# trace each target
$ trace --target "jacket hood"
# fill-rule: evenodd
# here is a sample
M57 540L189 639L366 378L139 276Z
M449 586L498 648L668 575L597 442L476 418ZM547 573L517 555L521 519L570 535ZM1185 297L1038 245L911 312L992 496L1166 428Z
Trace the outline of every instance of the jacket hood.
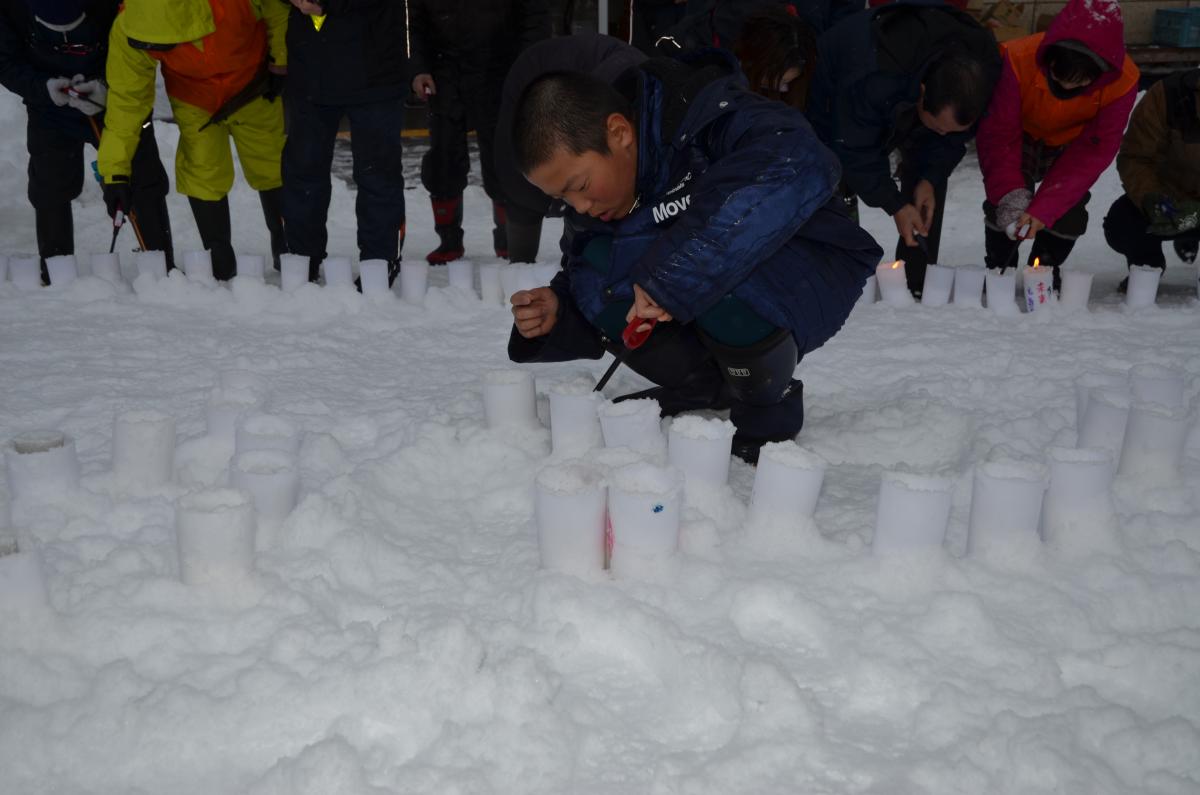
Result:
M1069 0L1068 4L1055 17L1038 48L1036 59L1039 67L1045 72L1045 51L1051 45L1068 41L1073 42L1076 50L1084 48L1109 66L1108 70L1097 79L1084 93L1090 94L1119 79L1126 55L1122 14L1118 0Z
M175 44L199 40L213 33L215 28L211 6L206 0L124 0L123 23L125 34L132 39L153 44Z

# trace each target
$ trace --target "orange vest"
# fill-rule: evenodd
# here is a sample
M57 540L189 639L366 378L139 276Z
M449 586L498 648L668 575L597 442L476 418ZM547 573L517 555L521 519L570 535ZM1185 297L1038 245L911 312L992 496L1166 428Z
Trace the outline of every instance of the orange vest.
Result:
M1139 71L1129 56L1125 55L1120 75L1114 80L1098 90L1066 100L1056 98L1050 91L1045 74L1037 62L1037 52L1045 33L1039 33L1002 44L1020 86L1022 127L1026 134L1053 147L1061 147L1078 137L1086 125L1096 117L1100 109L1125 95L1139 81Z
M256 17L248 0L209 0L212 9L215 31L198 42L182 43L167 51L148 51L149 55L161 62L167 95L215 114L228 100L251 83L267 59L268 49L266 23Z

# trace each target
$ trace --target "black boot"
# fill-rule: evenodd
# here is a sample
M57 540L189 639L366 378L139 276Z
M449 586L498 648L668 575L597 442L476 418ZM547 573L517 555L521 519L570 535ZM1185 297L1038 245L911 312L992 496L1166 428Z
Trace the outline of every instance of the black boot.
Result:
M542 228L542 222L540 218L533 222L517 221L509 214L506 233L509 261L515 263L532 263L536 261L539 248Z
M269 233L271 250L275 269L280 270L280 254L287 253L286 238L282 212L282 187L259 192L260 200L266 226ZM310 264L309 281L315 282L319 274L319 268L320 258L316 263L316 269Z
M733 398L730 419L737 429L733 440L734 454L750 463L757 463L759 451L763 444L794 439L803 426L803 384L792 377L799 359L799 349L789 329L780 329L761 341L749 347L733 347L724 345L701 333L701 338L713 356Z
M1173 247L1178 257L1186 264L1191 264L1195 262L1200 248L1200 239L1193 237L1180 237L1173 240Z
M218 280L230 280L236 275L236 260L231 241L231 226L229 205L227 196L215 201L203 200L189 196L189 201L204 247L210 251L214 277Z
M985 225L985 264L988 269L1008 269L1016 266L1020 241L1010 239L1005 232L991 228Z
M172 233L165 196L139 196L135 194L134 203L136 230L140 234L139 245L145 251L162 251L165 256L168 271L174 268Z
M1057 292L1061 290L1061 267L1073 249L1076 241L1072 238L1063 237L1046 230L1042 230L1035 237L1028 261L1032 265L1035 260L1039 260L1039 267L1053 267L1053 289Z
M652 398L658 400L663 416L673 416L688 410L711 409L719 410L729 407L729 395L711 354L692 329L680 324L658 326L641 348L626 353L625 365L659 386L616 398L614 402L639 398ZM625 351L621 342L611 342L606 346L615 356Z
M45 286L50 283L48 271L45 263L46 257L74 254L73 218L71 204L67 203L49 208L43 207L35 207L35 222L38 250L41 262L42 281Z
M439 199L431 198L435 223L435 229L440 239L440 245L426 256L427 261L433 265L442 265L462 257L464 253L462 221L463 221L462 195L448 199Z

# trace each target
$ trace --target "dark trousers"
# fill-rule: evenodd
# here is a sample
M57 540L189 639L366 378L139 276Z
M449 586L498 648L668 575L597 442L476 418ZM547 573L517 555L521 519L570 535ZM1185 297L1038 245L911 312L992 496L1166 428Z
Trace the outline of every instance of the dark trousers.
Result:
M74 235L71 202L80 195L84 182L84 144L98 146L96 134L86 117L80 114L77 124L67 125L56 119L50 121L31 109L27 122L28 178L28 197L35 211L39 255L43 258L74 253ZM169 189L169 180L159 156L152 125L147 125L143 130L132 161L130 179L133 192L133 207L147 249L165 251L170 262L172 253L169 223L165 211L165 198ZM96 124L103 129L103 117L96 117Z
M402 156L403 103L399 98L370 103L340 106L317 105L307 101L297 91L289 94L286 106L289 128L282 158L283 195L282 208L288 246L290 252L320 260L325 258L328 239L326 225L331 193L331 172L335 141L342 116L350 121L353 177L357 190L356 204L357 242L361 259L397 260L405 217L404 184Z
M1126 257L1127 265L1140 265L1166 268L1166 262L1162 249L1162 242L1166 240L1181 240L1200 241L1200 228L1170 236L1155 235L1148 232L1149 220L1127 195L1123 195L1113 203L1104 220L1103 225L1106 241L1111 248Z
M452 199L462 194L467 184L470 167L467 134L472 128L476 133L484 190L493 200L503 201L494 163L494 135L499 113L500 90L498 85L491 88L483 78L473 78L452 72L433 74L438 92L430 98L430 148L422 158L421 173L422 183L433 199Z
M936 263L938 259L946 198L949 183L944 180L933 184L935 199L935 208L929 233L924 242L924 250L919 246L908 246L901 237L898 241L895 252L895 259L906 261L905 269L909 290L917 292L922 291L927 264ZM910 150L902 149L898 172L900 180L900 191L907 201L912 202L914 190L922 178L917 167L918 159Z
M1056 268L1061 266L1072 249L1076 240L1086 232L1089 216L1086 207L1090 199L1090 192L1085 192L1081 200L1060 217L1055 223L1037 234L1028 256L1029 264L1037 257ZM1016 264L1016 252L1020 242L1009 240L996 221L996 206L985 200L983 204L986 242L985 263L990 268L1010 267ZM1062 147L1048 147L1026 135L1022 144L1022 173L1028 189L1033 190L1036 184L1040 183L1063 151Z

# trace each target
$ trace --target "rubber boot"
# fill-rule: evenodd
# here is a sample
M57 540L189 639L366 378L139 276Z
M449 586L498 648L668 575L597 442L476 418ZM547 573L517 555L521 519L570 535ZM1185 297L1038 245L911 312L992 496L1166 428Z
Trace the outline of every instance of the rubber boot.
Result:
M658 401L663 416L672 416L688 410L711 409L719 410L730 407L730 398L712 355L691 327L678 324L659 325L642 346L632 351L627 351L621 342L607 342L606 347L615 356L626 355L625 365L658 386L616 398L613 402L650 397Z
M435 223L435 229L440 239L440 245L425 258L432 265L442 265L462 257L464 253L462 224L463 220L462 195L449 199L431 199Z
M166 200L166 196L155 196L143 197L135 194L133 202L137 230L131 229L128 233L140 234L139 246L144 251L162 251L165 256L168 272L175 267L173 255L173 240Z
M493 232L494 250L498 258L509 259L509 248L507 236L507 215L505 205L498 201L493 200L492 204L494 225Z
M542 219L538 218L535 222L515 221L510 212L508 217L506 235L508 246L508 259L514 263L532 263L536 261L539 248L542 228Z
M1173 247L1177 255L1184 264L1192 264L1196 261L1198 252L1200 249L1200 239L1193 237L1180 237L1173 240Z
M1044 230L1036 234L1028 260L1028 264L1032 265L1035 259L1039 260L1039 267L1053 267L1053 289L1058 293L1061 289L1061 267L1075 246L1075 239L1063 237Z
M35 208L35 222L37 242L41 265L42 283L46 285L50 284L48 271L45 261L47 257L74 254L73 218L71 204L68 202L52 208Z
M214 277L218 280L228 280L236 276L236 260L231 241L231 225L228 197L215 201L204 200L189 196L189 201L204 248L210 250Z
M734 347L721 344L701 332L700 337L713 356L732 396L730 419L736 429L733 441L733 454L755 465L763 444L794 439L803 426L803 384L792 377L799 359L799 350L790 329L780 329L752 347Z
M269 235L274 268L278 271L280 267L280 256L287 252L286 236L282 212L282 187L258 192L265 222ZM310 263L309 281L316 281L319 274L319 268L316 272ZM317 263L318 269L320 260L318 258Z

